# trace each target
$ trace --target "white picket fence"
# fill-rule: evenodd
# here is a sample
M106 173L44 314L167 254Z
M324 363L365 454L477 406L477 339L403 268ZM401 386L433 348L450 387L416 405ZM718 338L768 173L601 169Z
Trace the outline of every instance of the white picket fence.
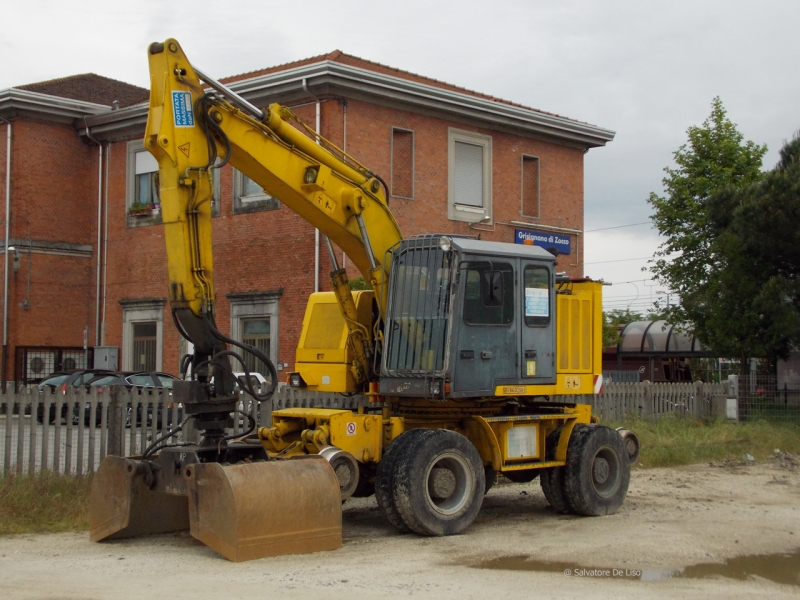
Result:
M34 473L46 470L58 473L80 475L94 472L107 454L128 456L140 454L158 437L184 420L183 410L171 402L171 395L158 390L130 391L120 387L102 393L77 391L71 388L64 393L41 392L28 390L0 395L0 463L3 475L11 473ZM736 395L730 384L674 383L644 383L607 383L601 396L590 396L594 413L603 420L617 421L628 415L655 417L667 413L700 417L711 414L711 399ZM363 395L322 394L281 387L269 402L258 404L243 395L240 410L254 418L259 426L270 426L272 411L285 408L331 408L354 409L369 403ZM250 420L236 414L231 435L245 432ZM174 441L196 441L196 433L187 425Z
M729 382L717 383L688 382L684 383L653 383L646 381L638 383L605 383L602 395L592 397L593 413L605 421L618 421L627 416L633 416L645 418L657 417L667 413L700 417L712 415L712 398L736 397L735 386Z

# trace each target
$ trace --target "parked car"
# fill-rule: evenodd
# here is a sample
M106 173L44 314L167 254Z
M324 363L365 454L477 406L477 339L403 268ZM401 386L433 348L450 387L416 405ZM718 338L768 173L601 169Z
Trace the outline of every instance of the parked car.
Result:
M57 372L52 374L43 380L38 386L38 390L42 392L56 393L57 392L65 393L69 385L78 390L81 386L86 386L88 382L100 376L107 376L113 374L113 371L94 369L82 369L78 370ZM44 420L44 408L43 404L39 404L37 411L37 421L42 424ZM56 410L55 403L50 406L48 423L54 423ZM65 403L61 411L61 418L66 420L68 408ZM73 417L77 416L79 410L73 409Z
M140 393L150 389L163 389L166 393L171 395L172 383L179 378L169 374L160 372L120 372L100 375L87 383L88 387L96 388L99 394L112 385L120 385L129 390L136 390ZM126 427L130 427L133 421L132 407L129 403L126 409ZM163 403L159 402L157 408L157 427L161 427ZM143 422L141 405L139 404L135 421L138 426ZM147 406L146 422L149 426L152 422L152 406ZM178 406L178 421L182 420L183 411L181 406ZM173 424L171 409L168 414L168 426ZM89 419L87 415L84 420L88 425ZM171 402L167 408L172 409Z

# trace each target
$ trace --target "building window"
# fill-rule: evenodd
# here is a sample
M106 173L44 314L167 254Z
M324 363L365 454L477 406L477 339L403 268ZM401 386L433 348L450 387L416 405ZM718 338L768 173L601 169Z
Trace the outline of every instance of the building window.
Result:
M282 365L278 361L278 336L270 333L278 331L279 300L283 290L276 291L232 293L225 296L230 301L231 327L231 337L237 340L255 347L265 353L275 364L277 369L282 369ZM253 372L258 372L267 377L269 374L264 363L248 353L241 353L249 370ZM242 367L234 360L234 370L238 371Z
M135 300L120 300L123 310L123 334L122 357L122 371L162 371L163 335L163 319L164 299L155 299Z
M406 199L413 199L414 195L414 135L413 131L396 128L392 128L391 151L391 196Z
M538 157L524 154L521 158L521 210L520 214L525 217L536 218L540 218L540 162Z
M269 356L270 354L270 318L248 318L240 320L240 339L244 343L254 347ZM258 372L265 376L267 375L265 365L252 354L245 353L243 357L250 372Z
M490 136L450 128L448 138L448 218L452 220L471 222L476 222L487 216L492 217L492 141Z
M128 143L126 210L128 228L146 225L161 224L160 202L158 194L157 183L158 163L151 153L144 149L141 140ZM220 178L218 169L212 169L213 185L212 216L220 216Z
M279 209L280 204L278 200L265 192L261 186L239 171L235 169L234 174L234 194L233 213L237 214Z
M153 321L148 322L136 322L132 323L132 352L133 370L142 371L156 371L157 326L157 322Z

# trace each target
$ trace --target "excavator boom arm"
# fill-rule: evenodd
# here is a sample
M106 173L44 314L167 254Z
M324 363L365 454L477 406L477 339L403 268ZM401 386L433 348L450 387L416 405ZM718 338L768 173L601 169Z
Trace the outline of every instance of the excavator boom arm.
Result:
M263 122L244 111L238 97L230 91L227 99L202 86L200 78L174 39L150 46L151 99L144 145L158 160L161 210L167 247L171 304L190 340L201 345L208 336L203 323L213 310L214 288L211 235L212 169L215 155L236 168L319 230L342 249L373 287L382 315L385 310L389 249L403 237L388 207L381 181L364 168L345 161L343 157L302 133L288 122L294 117L290 110L275 104L262 113Z

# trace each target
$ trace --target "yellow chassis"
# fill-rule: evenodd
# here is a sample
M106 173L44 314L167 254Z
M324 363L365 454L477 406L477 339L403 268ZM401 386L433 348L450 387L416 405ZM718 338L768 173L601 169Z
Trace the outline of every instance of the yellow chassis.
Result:
M294 408L273 411L273 426L259 429L258 436L267 452L272 456L294 456L302 454L315 454L325 447L331 445L350 453L360 464L379 463L386 448L402 432L416 428L445 429L457 432L468 438L476 447L485 466L490 466L497 472L508 472L561 466L565 464L569 440L576 423L591 423L591 406L583 404L547 406L547 410L533 414L511 415L480 415L471 410L468 415L446 410L448 403L436 406L441 414L413 412L399 416L393 416L389 407L384 407L381 413L368 413L363 407L356 411L340 409ZM554 459L547 461L545 444L548 436L559 427L561 431Z

